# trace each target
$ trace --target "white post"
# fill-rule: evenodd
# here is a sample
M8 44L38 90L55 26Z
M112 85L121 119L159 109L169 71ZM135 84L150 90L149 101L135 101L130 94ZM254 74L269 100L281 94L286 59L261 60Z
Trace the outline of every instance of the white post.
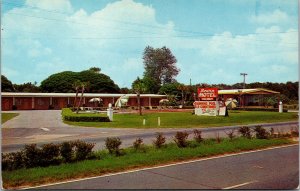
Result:
M160 117L158 117L158 126L160 126L161 120L160 122Z
M50 97L50 105L52 105L52 97Z
M145 118L144 120L143 118L143 126L145 126L146 122Z
M68 97L67 103L69 106L70 102L70 97Z
M282 113L283 111L283 105L281 101L279 103L279 113Z
M16 105L15 101L15 97L13 97L13 105Z
M110 121L113 121L113 113L112 104L110 103L109 102L107 112L107 116L108 116Z

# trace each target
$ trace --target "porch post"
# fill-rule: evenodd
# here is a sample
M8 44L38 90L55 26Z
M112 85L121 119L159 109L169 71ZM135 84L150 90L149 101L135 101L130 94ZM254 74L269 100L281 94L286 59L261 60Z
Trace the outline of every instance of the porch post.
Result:
M50 97L50 105L52 105L52 97Z
M32 109L36 108L35 107L35 101L33 96L32 98Z
M15 101L15 97L13 97L13 105L16 105Z
M67 102L68 106L70 103L70 97L68 97Z

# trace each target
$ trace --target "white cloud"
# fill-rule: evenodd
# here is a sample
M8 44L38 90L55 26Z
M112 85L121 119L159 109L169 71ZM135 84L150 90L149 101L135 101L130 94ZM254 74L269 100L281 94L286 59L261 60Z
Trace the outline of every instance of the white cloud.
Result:
M261 14L256 16L254 15L250 17L250 21L256 23L265 25L266 24L272 24L288 22L289 20L289 19L288 15L284 12L280 10L277 9L270 13Z
M168 46L176 57L181 71L178 77L178 81L187 83L191 77L194 83L202 82L209 83L235 83L240 81L239 72L249 72L248 79L267 81L273 81L275 76L269 73L273 70L277 75L290 73L295 80L295 67L298 63L297 45L298 39L297 30L292 28L286 29L273 23L284 22L289 16L284 12L277 10L273 12L252 17L252 21L259 24L275 24L257 28L253 34L243 35L236 35L229 31L204 37L183 37L174 29L177 24L173 21L169 21L163 24L157 21L155 8L130 0L124 0L111 3L102 9L88 14L83 8L75 12L68 0L41 1L27 0L26 5L35 6L44 9L68 12L68 14L57 14L37 9L21 8L15 8L4 14L2 24L4 28L3 37L12 39L4 43L4 58L2 66L8 77L16 77L16 75L8 70L20 72L20 81L29 79L33 81L41 81L53 73L68 70L79 71L94 66L99 67L117 83L121 86L130 87L132 82L137 76L141 76L143 72L142 56L144 48L148 45L155 47ZM26 77L19 68L23 67L30 68L34 73L30 77ZM279 79L284 81L287 77L283 76ZM16 25L14 21L23 19ZM31 17L21 15L33 15ZM14 62L14 66L8 65Z

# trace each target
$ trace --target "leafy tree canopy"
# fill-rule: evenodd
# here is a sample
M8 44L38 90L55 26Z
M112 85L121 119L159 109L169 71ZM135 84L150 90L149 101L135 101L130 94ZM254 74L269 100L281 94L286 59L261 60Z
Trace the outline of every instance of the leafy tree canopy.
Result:
M102 70L98 67L92 67L88 70L93 71L97 73L100 73L101 71Z
M13 92L15 91L11 81L7 79L4 75L1 75L1 91L4 92Z
M180 90L178 88L180 85L180 83L176 82L174 83L164 84L159 90L159 94L165 94L169 95L170 94L175 95L179 94L178 95L180 94Z
M41 82L41 86L40 86L43 92L63 92L68 93L74 92L76 91L74 87L75 82L78 81L85 82L89 82L89 87L86 91L86 92L95 93L119 93L120 90L118 86L110 78L110 77L104 74L96 72L92 70L83 70L85 71L78 72L66 71L59 73L54 74L48 77L48 78Z
M157 93L161 85L168 83L171 83L175 81L175 78L178 74L180 70L176 65L177 60L176 59L169 48L164 47L160 48L155 48L148 46L147 46L144 51L143 58L145 72L144 70L144 76L145 82L148 87L147 89L152 93Z
M15 90L18 92L31 92L35 93L40 92L40 88L36 85L38 83L31 84L33 83L29 82L27 83L21 84L17 85L19 84L14 84Z
M144 80L139 78L138 76L137 78L132 84L132 88L135 93L144 93L146 90L146 86Z

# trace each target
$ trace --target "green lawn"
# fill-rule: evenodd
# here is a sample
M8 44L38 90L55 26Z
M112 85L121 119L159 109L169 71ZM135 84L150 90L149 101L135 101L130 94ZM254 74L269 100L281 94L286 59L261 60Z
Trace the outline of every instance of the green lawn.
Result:
M139 116L138 114L114 114L114 122L65 122L72 125L82 126L99 127L106 127L129 128L183 128L206 127L224 126L237 125L243 125L261 123L281 122L288 121L297 121L298 117L297 113L285 113L271 112L249 111L229 111L229 117L217 116L218 117L208 116L200 116L192 115L191 112L180 112L158 113L153 113L143 114L143 116ZM160 117L161 123L160 127L157 125L158 117ZM143 119L146 119L146 124L147 125L143 126Z
M12 171L3 171L2 175L5 188L15 188L24 185L30 186L52 182L61 181L70 179L87 177L99 175L107 173L123 171L129 169L152 166L170 163L176 161L180 161L210 156L256 149L279 145L294 143L288 139L254 139L236 138L231 141L228 139L224 139L218 144L215 140L209 139L201 143L193 142L195 141L190 142L190 146L186 148L178 148L173 142L159 149L152 146L146 146L144 150L140 151L137 151L132 148L124 149L125 155L118 157L110 155L107 151L103 150L96 153L98 160L88 160L75 163L63 164L59 166L42 167L27 169L23 169Z
M1 113L1 124L2 124L11 119L19 115L18 113Z

